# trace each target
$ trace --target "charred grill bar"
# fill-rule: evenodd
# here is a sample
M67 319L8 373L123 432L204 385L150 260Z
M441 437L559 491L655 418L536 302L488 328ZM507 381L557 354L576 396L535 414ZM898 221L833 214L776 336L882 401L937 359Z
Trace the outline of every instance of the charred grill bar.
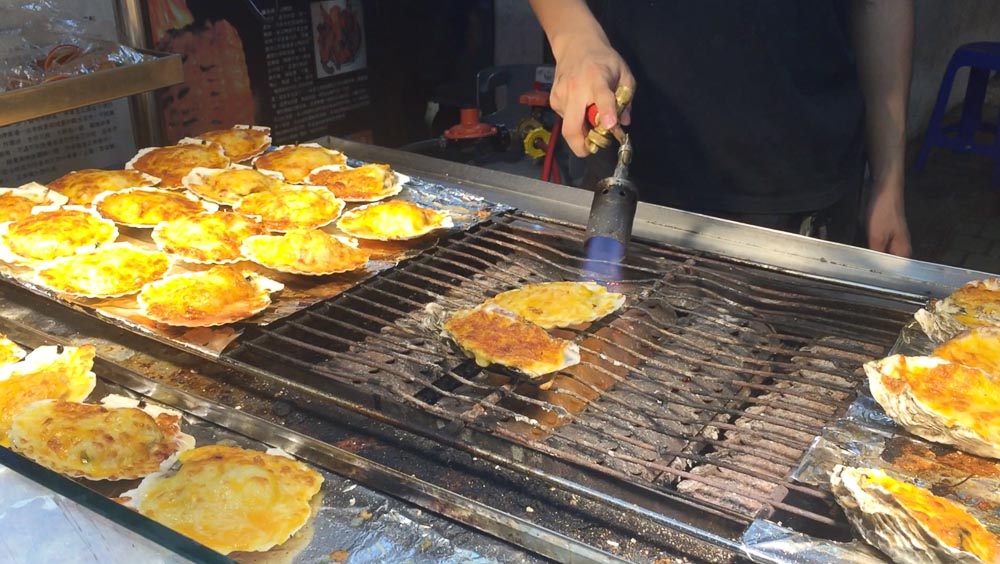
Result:
M597 561L608 547L594 530L614 524L677 549L704 559L725 560L742 552L741 536L755 520L767 519L822 538L849 539L850 529L827 491L789 479L809 443L854 400L861 362L886 352L925 296L937 296L980 274L895 258L640 204L631 248L625 265L599 265L615 290L628 296L625 308L591 325L552 332L579 344L583 362L562 372L545 391L499 371L481 369L441 337L436 322L441 312L474 306L497 293L529 283L590 277L582 246L589 197L579 191L340 140L324 141L361 160L391 163L402 171L517 207L467 231L448 234L435 247L330 299L266 326L252 326L208 366L172 342L155 343L5 285L0 296L5 331L38 341L107 333L106 365L122 371L169 365L162 376L150 368L149 378L184 388L209 401L204 405L153 386L137 391L162 401L205 411L209 420L245 431L253 426L208 405L229 405L300 431L308 440L278 433L254 438L276 442L307 459L552 558ZM549 495L555 500L578 499L545 520L507 515ZM341 447L356 438L366 428L378 445L348 457ZM285 401L305 413L294 424L288 406L273 413ZM442 451L414 456L411 443ZM394 471L377 470L365 457L376 459ZM189 378L193 366L215 376ZM137 363L134 367L116 357L124 350ZM542 492L522 498L521 489Z

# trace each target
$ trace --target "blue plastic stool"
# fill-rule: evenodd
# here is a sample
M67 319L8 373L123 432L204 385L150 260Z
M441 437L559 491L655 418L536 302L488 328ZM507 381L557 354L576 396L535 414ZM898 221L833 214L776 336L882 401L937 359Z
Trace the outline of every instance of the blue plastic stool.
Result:
M923 144L914 165L915 170L922 170L927 163L931 149L935 147L945 147L955 152L981 154L994 159L993 184L1000 185L1000 135L996 135L998 125L982 122L982 109L991 72L1000 70L1000 42L978 42L961 45L953 54L940 85L938 96L928 125ZM942 124L956 73L961 67L971 67L960 119L957 123L946 125ZM979 130L995 134L994 143L975 143L974 136Z

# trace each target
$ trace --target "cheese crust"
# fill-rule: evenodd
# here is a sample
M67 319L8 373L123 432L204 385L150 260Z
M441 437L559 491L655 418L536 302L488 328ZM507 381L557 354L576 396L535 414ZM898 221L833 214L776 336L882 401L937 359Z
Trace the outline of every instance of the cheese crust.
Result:
M146 285L139 294L138 302L144 316L155 321L170 325L192 327L214 326L235 322L251 317L263 310L271 303L270 294L284 288L281 284L252 272L244 272L232 266L215 266L205 271L177 274Z
M364 268L369 259L369 253L339 238L318 229L310 230L290 230L281 235L263 235L250 237L243 242L242 253L253 262L278 271L295 274L316 276L347 272Z
M395 172L387 164L367 164L356 168L337 165L324 166L312 171L305 180L308 184L322 186L329 190L337 197L347 202L372 202L384 199L398 194L402 189L402 183Z
M983 326L1000 326L1000 278L991 278L969 282L944 299L931 301L927 307L916 312L915 317L926 334L934 341L943 342L968 329Z
M145 284L162 278L171 265L166 253L140 249L128 243L115 243L90 252L62 258L39 265L34 275L39 284L60 293L89 298L105 298L122 296L138 292Z
M564 281L533 284L499 294L488 301L516 314L543 328L567 327L595 321L617 310L624 304L625 298L623 294L609 292L604 286L591 282L574 282Z
M323 166L336 164L341 165L346 163L346 156L341 152L323 147L317 144L309 143L305 144L281 146L254 159L252 164L259 170L280 173L285 181L292 183L300 183L314 170Z
M0 366L11 364L21 360L26 356L26 351L19 346L4 335L0 334Z
M138 479L158 471L162 463L179 452L194 447L194 439L180 431L180 414L163 411L154 416L136 407L109 407L58 400L41 400L26 407L14 417L9 434L11 446L14 450L52 470L73 477L95 480L115 480Z
M71 172L48 183L48 187L67 197L70 204L89 206L96 196L104 192L111 192L136 187L151 187L160 183L160 178L134 170L113 170L86 169Z
M439 229L454 227L451 217L439 211L424 207L408 201L400 200L390 200L361 206L345 213L337 223L338 228L353 237L386 241L415 239Z
M21 220L29 217L36 206L60 206L67 203L68 198L41 184L32 182L16 188L0 188L0 223Z
M933 356L982 370L989 374L996 379L1000 379L1000 327L980 327L963 333L939 346L934 352Z
M196 167L211 168L227 168L230 164L230 159L224 155L221 147L213 143L201 142L203 143L184 143L162 147L151 147L140 150L135 157L126 164L126 168L133 169L162 179L159 186L163 188L181 187L183 177Z
M267 230L259 221L233 212L221 212L217 211L178 218L158 225L152 232L152 238L160 250L189 262L204 264L220 264L236 262L242 259L241 248L242 242L250 236L266 234Z
M325 188L310 186L298 186L275 190L256 192L241 199L233 208L238 213L259 218L265 227L271 231L286 231L290 229L308 229L321 227L330 224L339 217L345 206L345 202L338 199Z
M485 367L495 364L511 368L532 378L538 378L579 363L580 356L578 347L573 342L551 337L544 329L492 304L488 304L475 309L455 312L443 324L444 331L458 346L480 366Z
M218 144L222 147L224 154L234 162L240 162L248 160L261 154L270 147L272 139L270 133L270 128L261 126L235 125L231 128L209 131L194 137L198 139Z
M183 184L187 189L206 200L219 204L232 206L244 197L253 193L277 189L287 185L278 178L251 168L238 166L228 169L216 169L196 168L183 178Z
M92 371L96 350L91 344L78 347L43 346L32 351L21 361L0 367L0 446L10 447L8 435L14 416L34 402L46 399L59 399L76 402L84 400L96 386L96 377Z
M108 244L117 239L118 231L114 223L97 215L93 210L72 206L67 206L57 209L48 209L36 208L33 214L25 219L5 224L0 231L0 241L10 252L15 260L36 261L43 261L71 255Z
M322 475L300 462L283 456L228 446L213 445L193 449L179 455L175 471L163 472L148 477L134 490L123 494L127 504L148 517L223 554L239 551L257 552L267 550L286 541L307 523L312 513L310 501L319 491L324 481Z
M208 211L215 211L217 207L206 207L206 204L193 195L188 193L171 191L154 188L134 188L113 192L108 192L98 195L93 202L95 209L104 217L124 226L144 228L151 228L165 221Z

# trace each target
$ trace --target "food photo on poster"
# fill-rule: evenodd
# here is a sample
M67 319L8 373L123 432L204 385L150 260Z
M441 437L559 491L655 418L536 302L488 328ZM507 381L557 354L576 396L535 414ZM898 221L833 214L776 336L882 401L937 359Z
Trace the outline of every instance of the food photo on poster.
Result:
M365 44L362 3L349 0L329 0L331 1L314 2L311 7L317 78L324 78L367 68L367 57Z

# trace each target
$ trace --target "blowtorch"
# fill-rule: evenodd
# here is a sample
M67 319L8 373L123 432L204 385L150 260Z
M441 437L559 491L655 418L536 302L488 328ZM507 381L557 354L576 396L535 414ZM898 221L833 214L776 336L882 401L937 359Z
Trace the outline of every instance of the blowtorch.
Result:
M628 179L628 168L632 158L632 146L628 135L620 132L621 136L616 167L612 176L600 180L593 188L594 193L586 231L585 248L587 257L594 264L605 262L620 262L626 256L637 206L638 190ZM599 126L599 116L593 111L588 111L588 119L593 127L586 138L587 148L592 154L611 145L612 132ZM619 117L631 100L633 94L630 88L623 86L616 91L617 112Z

